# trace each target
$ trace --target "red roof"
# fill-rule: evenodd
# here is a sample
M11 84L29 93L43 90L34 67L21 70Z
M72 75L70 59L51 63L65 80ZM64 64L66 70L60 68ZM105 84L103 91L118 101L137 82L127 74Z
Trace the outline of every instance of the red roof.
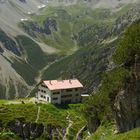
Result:
M82 88L83 86L80 82L80 81L76 79L72 79L70 80L55 80L43 81L43 82L50 90L54 90L67 89L78 88Z

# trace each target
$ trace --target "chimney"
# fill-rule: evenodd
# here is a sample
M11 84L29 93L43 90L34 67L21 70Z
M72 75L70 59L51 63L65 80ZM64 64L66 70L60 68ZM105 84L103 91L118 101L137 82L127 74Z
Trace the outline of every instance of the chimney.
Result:
M72 84L71 79L69 81L70 84Z
M49 81L50 85L52 85L51 80Z

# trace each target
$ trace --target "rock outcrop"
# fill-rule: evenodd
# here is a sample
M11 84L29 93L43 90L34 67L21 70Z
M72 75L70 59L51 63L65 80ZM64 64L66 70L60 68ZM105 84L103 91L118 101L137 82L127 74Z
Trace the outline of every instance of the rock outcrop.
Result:
M40 138L50 140L54 138L58 139L58 140L62 139L63 134L64 136L65 131L66 130L59 127L54 126L51 124L46 125L48 126L44 126L44 124L40 124L31 122L27 122L24 118L19 118L15 120L14 120L11 122L9 122L8 127L11 131L17 135L18 135L24 140L29 139L33 139ZM2 126L0 122L0 124L0 129Z
M94 133L96 130L100 125L100 121L97 117L96 119L94 118L89 118L88 123L88 130L90 134Z
M37 33L42 33L47 35L51 35L52 33L52 31L57 31L57 24L56 20L50 17L48 17L43 23L43 27L42 27L35 22L30 22L32 21L28 22L23 23L25 22L21 23L22 28L26 31L24 32L26 32L31 36L35 38L37 37ZM25 24L28 23L27 25Z
M140 126L140 58L132 67L132 76L129 81L127 81L125 89L122 90L118 92L117 97L116 95L115 100L113 108L114 115L115 117L119 132L124 132Z
M30 138L34 139L40 137L42 134L44 130L44 126L41 124L32 123L23 121L24 120L18 120L20 119L16 120L15 120L9 123L9 127L11 131L17 134L24 139L28 139Z
M22 48L19 47L13 39L8 36L5 32L0 29L0 41L5 48L6 49L9 51L10 51L16 55L19 56L21 56L22 52ZM0 52L4 52L2 48L0 46Z

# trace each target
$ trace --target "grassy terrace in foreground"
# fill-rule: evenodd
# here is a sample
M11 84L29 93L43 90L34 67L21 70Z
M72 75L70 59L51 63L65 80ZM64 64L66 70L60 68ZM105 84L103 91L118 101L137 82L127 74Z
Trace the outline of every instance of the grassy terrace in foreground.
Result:
M37 116L38 111L38 107L40 107L40 111L39 118L37 123L43 123L44 126L46 126L49 124L50 124L57 128L67 128L69 124L69 120L67 118L69 114L69 119L71 120L72 124L71 128L69 129L69 133L68 137L74 139L77 133L86 123L85 119L84 118L81 113L81 110L82 104L71 104L63 106L57 106L50 104L37 104L37 105L30 103L26 103L26 101L24 99L25 104L21 104L19 100L13 101L6 101L2 100L1 102L0 100L0 121L2 121L4 127L7 128L7 124L10 122L19 118L25 119L28 123L29 122L35 123ZM1 135L0 133L0 137L1 139Z

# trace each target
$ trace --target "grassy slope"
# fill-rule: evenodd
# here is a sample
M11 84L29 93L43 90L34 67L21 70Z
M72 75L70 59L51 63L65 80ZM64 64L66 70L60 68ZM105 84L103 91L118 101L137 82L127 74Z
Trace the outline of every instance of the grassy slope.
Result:
M69 115L67 114L70 114L70 118L73 123L72 128L74 128L72 132L70 132L70 136L74 139L78 130L86 124L86 122L84 118L81 113L81 109L79 109L83 106L80 104L71 104L63 106L55 106L51 104L41 104L35 105L30 103L24 104L12 104L8 105L9 102L12 102L10 101L6 101L2 100L1 102L0 100L0 121L1 119L6 129L7 123L18 118L26 118L24 119L28 122L35 122L37 114L38 108L39 106L40 108L40 113L38 123L42 123L46 126L48 125L46 124L51 124L57 128L66 128L68 125L68 120L65 118ZM2 138L2 133L0 133L0 138ZM3 133L7 133L8 132L3 132ZM16 102L17 101L12 101L14 102ZM16 116L15 114L16 111Z
M43 51L40 49L39 45L34 42L34 41L29 38L25 36L17 36L16 39L19 44L23 49L24 47L25 53L25 55L29 56L27 58L28 63L34 67L32 68L39 69L41 68L46 64L47 60L47 55L45 55Z
M53 79L57 78L61 78L76 77L82 79L83 83L89 86L94 81L90 81L91 76L91 72L96 71L92 76L97 81L99 81L98 73L105 70L105 64L103 58L107 57L107 53L111 53L109 51L112 46L111 44L108 51L104 46L98 48L96 41L101 39L105 37L106 32L108 32L117 18L124 14L128 11L131 6L124 6L122 9L115 13L111 14L109 10L101 9L92 10L84 5L73 5L64 7L63 6L55 7L48 7L42 11L39 15L33 15L32 18L39 26L43 27L43 24L47 17L50 17L56 20L57 24L58 31L53 31L51 35L46 35L39 33L34 33L37 35L37 39L44 42L49 45L58 49L59 49L62 54L73 54L66 58L61 61L55 63L48 68L41 78ZM39 57L40 60L31 56L32 60L31 61L44 63L44 54L43 57ZM25 22L20 24L25 26L30 28L30 22ZM80 50L74 53L73 51L77 50L78 49ZM35 73L32 77L36 75ZM29 51L31 50L27 50L27 52ZM31 55L35 53L31 53ZM37 65L35 62L35 66ZM97 77L93 76L97 75ZM104 55L106 56L101 56Z
M40 70L48 64L53 61L57 58L57 55L52 55L46 54L40 49L39 45L34 42L34 41L29 38L25 36L17 36L16 39L21 48L23 48L24 57L26 57L26 61L24 60L14 60L14 63L12 63L12 67L20 74L27 83L31 85L35 83L35 78L38 74L39 70Z
M115 129L114 125L110 124L107 124L103 126L100 126L97 130L88 140L139 140L140 138L140 128L137 128L132 130L125 133L119 134L114 134L116 127Z
M107 45L95 46L93 47L83 48L78 51L74 54L60 61L55 63L48 68L44 73L42 77L44 79L54 79L61 78L59 79L72 78L78 78L85 86L86 87L91 91L93 87L98 85L100 81L102 73L102 72L106 70L107 62L107 58L110 53L111 53L111 49L114 47L116 42L114 42Z
M127 10L128 12L128 6L123 7L120 11L111 15L109 10L103 10L99 9L93 10L84 6L85 5L71 5L73 6L63 7L56 7L54 8L50 7L44 11L43 10L43 15L39 16L35 16L33 17L38 23L38 24L42 25L44 20L48 17L52 17L56 19L59 25L60 30L61 31L56 34L59 34L60 40L64 38L66 37L64 36L70 37L71 33L76 35L77 37L76 41L79 48L80 49L73 54L60 61L55 63L48 68L44 73L42 77L43 79L45 78L49 79L64 78L74 77L79 78L82 80L83 84L89 87L96 85L96 80L98 84L100 80L99 80L102 73L106 68L107 57L110 52L111 48L115 46L116 42L112 43L108 45L97 45L95 36L99 36L104 37L104 33L108 31L104 28L110 29L116 18L117 18L121 15L126 13ZM60 9L66 11L64 12L60 11ZM71 29L69 28L69 24L71 24ZM63 31L63 34L59 33ZM53 43L57 42L53 40ZM59 45L59 42L56 43ZM49 40L51 37L50 35ZM95 79L93 80L90 79Z
M93 79L97 81L98 77L95 78L95 75L99 75L102 70L104 70L103 64L104 62L102 58L106 58L105 53L113 46L109 45L108 47L103 46L99 47L99 46L94 47L91 45L83 48L78 51L74 54L59 62L57 62L53 65L44 73L43 78L51 79L63 77L69 77L75 75L79 78L81 78L83 82L90 85L93 81L90 80ZM46 44L50 41L49 45L59 48L63 51L63 49L66 49L65 53L70 51L67 48L71 48L71 46L75 45L70 38L71 33L76 33L80 31L83 24L88 24L89 26L96 23L100 27L102 23L106 23L108 25L112 25L112 22L114 22L114 17L109 18L111 19L106 18L101 22L97 15L101 14L103 18L102 12L98 11L94 12L90 10L88 12L88 16L83 15L85 8L73 7L66 7L68 12L73 15L72 23L68 20L62 22L63 14L61 18L57 18L57 21L61 29L58 33L53 33L52 37L50 36L47 41L45 37ZM23 69L23 65L17 64L18 62L15 63L14 66L17 70L30 84L34 83L34 78L37 74L38 70L43 67L47 59L38 47L37 45L30 40L20 35L17 39L28 54L28 60L29 64L22 62L26 64L27 69ZM34 112L38 111L36 106L30 105L6 105L1 108L2 113L1 117L4 116L2 112L7 110L12 114L6 112L7 116L4 117L5 123L15 118L14 111L18 112L17 113L18 118L22 116L27 117L27 120L31 121L35 121L35 116ZM50 122L64 126L67 125L62 121L66 116L67 111L65 109L60 111L56 108L52 106L41 106L42 111L42 119L40 122L44 121L47 123L44 119L43 116L49 113L50 115ZM74 130L70 132L72 136L76 134L77 128L83 125L82 119L81 117L80 122L76 121L77 117L72 118L78 124L74 123ZM50 12L49 16L55 15L54 8L51 12L51 10L44 13L46 14L49 12ZM46 17L46 15L42 18L34 17L40 20L40 25ZM18 108L23 110L26 108L23 115ZM62 114L60 113L58 118L56 117L57 113L56 112L62 112ZM77 116L79 115L72 111L71 114ZM25 115L29 113L33 113L30 117ZM46 110L46 108L51 108L51 110ZM94 74L93 71L99 72ZM89 34L87 31L87 36ZM38 58L35 56L40 56ZM45 57L45 61L44 58Z
M112 24L115 19L114 17L108 15L110 14L109 10L102 10L100 9L96 10L92 10L89 8L83 5L71 5L73 6L61 7L47 7L47 9L43 11L42 12L40 15L34 15L33 18L36 23L38 23L38 25L43 26L44 21L48 18L46 17L50 17L56 20L57 24L58 31L52 31L54 32L50 35L39 34L35 33L38 37L40 41L40 39L43 41L47 44L51 46L61 50L63 52L68 53L69 51L73 51L73 49L78 48L81 40L78 39L82 38L79 36L85 37L83 33L88 27L91 28L90 26L95 25L95 29L97 25L98 26L101 27L102 25L105 29L106 26L112 25ZM88 33L93 35L92 36L92 37L96 36L97 33L99 29L96 30L92 29L92 32ZM30 23L28 22L24 22L24 24L22 22L21 25L20 23L21 27L23 27L23 25L26 27L30 27ZM88 34L87 36L85 36L91 40L88 41L92 41ZM72 37L75 35L79 38L77 39ZM74 43L77 42L76 44Z
M119 140L117 139L124 140L139 140L140 138L140 128L134 129L128 132L116 135L113 134L116 128L111 124L107 124L107 117L110 122L114 120L115 119L112 107L115 103L115 99L119 98L119 91L124 90L129 86L129 80L130 82L133 78L133 69L129 67L134 67L135 59L136 54L139 58L140 54L140 27L140 21L137 21L137 22L130 26L126 31L122 39L119 44L119 46L115 52L113 56L113 60L117 66L117 63L119 68L116 68L106 73L102 81L102 85L99 90L98 93L93 96L88 100L86 104L87 108L86 107L85 111L88 117L93 119L98 118L102 123L102 124L93 135L90 139L91 140L103 140L101 139L108 140ZM132 113L132 111L128 111L124 116L131 116L131 118L132 118L138 115L137 113L138 111L136 113ZM137 74L138 70L135 70L136 75ZM120 67L121 63L122 64L124 65ZM124 105L120 107L124 108ZM128 121L131 121L131 119L128 119ZM134 85L137 83L133 83ZM134 95L135 96L131 98L133 98L136 96ZM128 109L128 107L125 108ZM120 116L122 115L121 113Z

